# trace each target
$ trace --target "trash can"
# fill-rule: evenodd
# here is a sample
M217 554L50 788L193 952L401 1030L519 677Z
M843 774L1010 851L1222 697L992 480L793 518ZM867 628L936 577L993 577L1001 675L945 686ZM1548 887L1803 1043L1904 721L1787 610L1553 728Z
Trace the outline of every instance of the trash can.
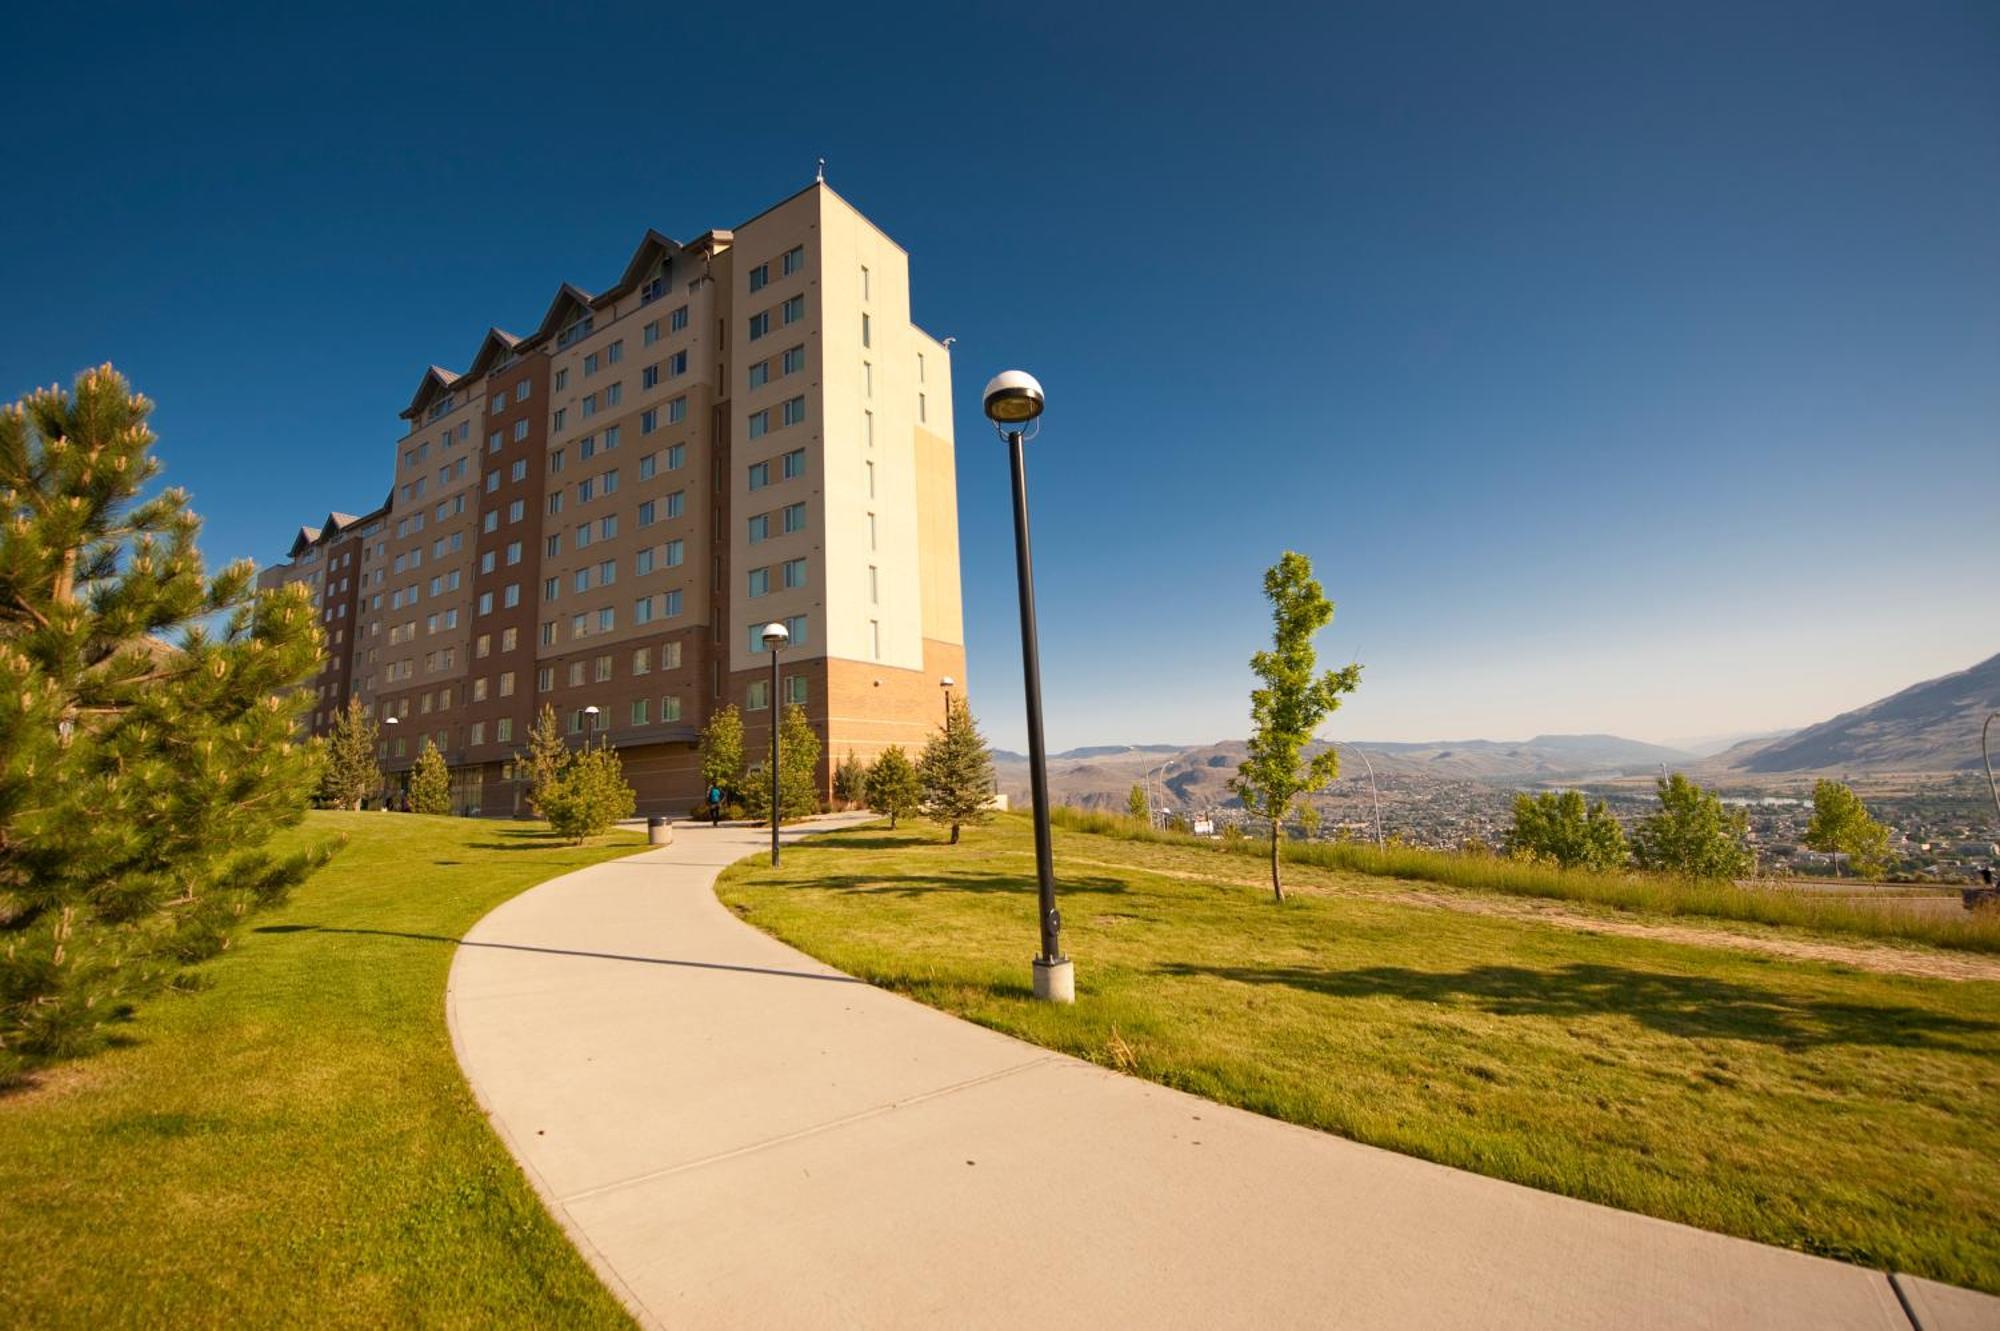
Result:
M659 815L648 816L647 829L649 843L656 846L672 844L671 829L667 818Z

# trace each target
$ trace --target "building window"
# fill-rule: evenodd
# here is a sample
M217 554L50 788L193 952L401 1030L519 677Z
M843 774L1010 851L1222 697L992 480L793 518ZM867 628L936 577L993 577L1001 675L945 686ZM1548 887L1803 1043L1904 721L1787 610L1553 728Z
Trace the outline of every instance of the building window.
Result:
M632 700L630 707L630 723L634 725L649 725L649 699L643 697Z
M668 567L680 566L684 561L684 541L680 539L674 539L662 546L664 565Z
M621 339L610 343L605 350L605 364L616 364L622 362L623 350L623 343Z
M789 644L793 648L805 646L808 640L807 625L807 616L801 614L786 617L785 623L790 635Z
M751 414L748 419L748 437L753 440L763 437L769 431L771 419L771 412L767 409Z
M770 525L770 514L759 514L749 518L747 522L747 539L750 544L760 543L768 538Z
M633 651L631 666L631 674L635 676L641 676L651 673L651 649L647 647L639 647Z
M681 718L681 702L678 696L669 695L664 697L660 700L660 719L663 723L678 722Z
M790 426L802 423L806 416L806 398L802 395L793 398L785 402L782 409L783 413L782 419L785 426Z
M875 442L874 416L872 410L864 410L864 441L866 446L872 448Z
M865 348L872 347L872 317L866 312L862 313L861 345Z
M802 531L806 528L806 504L801 502L786 506L783 512L783 529L787 534Z
M808 699L808 678L802 674L788 676L783 680L785 697L787 704L805 705Z
M637 515L637 525L642 528L652 525L655 520L655 506L654 501L644 501L638 506Z
M781 458L783 478L788 480L798 478L804 474L806 462L806 449L800 448L785 453Z
M665 507L664 516L669 519L681 517L684 511L685 491L676 491L666 496L664 501Z
M766 360L755 363L748 370L748 388L754 390L765 386L769 381L770 362Z
M654 344L658 341L660 334L660 326L659 321L655 320L644 325L642 332L642 345L649 346Z
M689 308L684 305L674 310L670 316L670 329L677 332L685 330L688 324Z
M498 719L495 723L495 743L501 743L511 742L512 737L512 719L504 717Z
M865 300L869 299L871 294L870 269L864 264L860 269L861 297Z
M553 379L553 389L559 392L566 389L568 380L568 368L564 367L556 370Z
M763 311L750 317L748 322L749 340L756 341L767 335L770 327L770 311Z
M649 434L658 428L658 408L650 408L641 413L641 435Z
M599 371L600 361L599 354L594 352L585 356L582 365L583 374L586 379L593 376Z
M516 384L514 395L517 402L527 400L531 391L531 381L524 379Z
M748 487L754 491L770 485L770 462L760 462L752 465L748 468Z
M790 325L803 319L805 311L805 297L801 294L788 299L781 308L783 324Z
M880 625L878 620L869 620L871 644L871 659L880 660L881 656Z
M787 589L797 589L806 586L806 558L796 558L783 563L783 586Z
M681 589L673 589L662 594L662 616L666 618L678 617L682 612L683 606Z
M748 586L747 595L752 598L757 598L768 594L770 587L770 570L767 566L749 570L747 577Z
M793 275L802 269L804 260L804 246L795 246L784 254L782 258L782 275L787 276Z
M687 399L683 396L672 400L667 405L667 419L670 424L679 423L685 420L687 404Z
M749 270L748 277L748 290L752 293L762 290L769 282L769 265L766 263L757 265Z
M805 363L805 347L801 345L789 349L783 353L781 374L788 375L802 371Z
M864 463L866 480L867 495L871 500L876 497L875 476L875 465L873 461L868 461Z
M754 680L747 686L745 698L745 709L749 711L765 710L769 708L769 686L767 680ZM757 649L761 650L761 642Z
M878 567L870 564L867 569L867 577L869 600L871 604L879 604L879 590Z
M634 612L633 623L638 624L645 624L651 622L653 618L654 603L651 596L636 599L634 606Z

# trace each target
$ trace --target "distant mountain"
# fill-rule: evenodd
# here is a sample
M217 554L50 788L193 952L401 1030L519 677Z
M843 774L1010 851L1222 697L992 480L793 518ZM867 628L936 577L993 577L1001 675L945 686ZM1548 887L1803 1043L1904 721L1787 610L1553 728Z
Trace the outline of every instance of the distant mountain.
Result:
M1925 681L1863 707L1767 743L1752 742L1734 747L1710 762L1727 769L1760 774L1824 771L1936 772L1963 770L1980 766L1979 731L1985 716L2000 708L2000 654L1966 670Z
M1670 739L1666 743L1668 747L1675 748L1698 757L1708 757L1739 746L1755 745L1796 734L1796 729L1776 729L1759 731L1744 731Z
M1609 735L1545 735L1522 741L1463 740L1414 743L1341 743L1344 776L1364 780L1370 765L1384 788L1424 789L1444 784L1512 787L1596 779L1655 772L1661 764L1684 766L1692 759L1688 753ZM1050 756L1049 779L1053 799L1086 807L1123 808L1131 786L1151 781L1155 798L1183 808L1219 807L1235 799L1226 785L1246 755L1242 740L1199 746L1091 746ZM1024 799L1028 784L1026 756L1001 750L994 754L1002 791Z

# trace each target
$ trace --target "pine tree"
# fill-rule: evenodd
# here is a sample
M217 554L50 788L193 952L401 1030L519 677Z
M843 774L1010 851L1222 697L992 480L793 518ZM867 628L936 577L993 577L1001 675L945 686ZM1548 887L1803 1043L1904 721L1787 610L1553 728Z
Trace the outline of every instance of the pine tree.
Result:
M602 834L620 819L630 817L636 806L636 794L624 778L621 760L609 746L603 743L577 751L542 792L540 809L556 833L580 845L586 838Z
M726 800L737 792L737 784L744 765L743 723L739 709L732 703L724 706L712 714L700 732L699 752L705 799L707 788L722 789Z
M294 731L321 648L312 606L303 586L257 593L247 560L209 576L195 542L200 524L180 489L140 498L159 471L147 402L108 366L79 375L71 393L52 387L0 412L0 1082L42 1062L89 1052L138 999L173 979L180 965L220 952L244 913L280 898L325 852L278 857L266 849L272 834L298 821L318 779L319 761Z
M900 746L892 745L885 749L867 771L866 803L873 812L889 815L892 830L896 827L900 817L916 813L921 806L922 788L916 769Z
M994 771L990 752L964 699L955 699L948 705L946 726L928 741L916 765L922 792L922 812L933 821L950 827L950 843L959 843L961 825L987 822L994 789Z
M1323 722L1359 684L1359 665L1318 674L1312 638L1332 619L1334 611L1305 556L1288 550L1265 575L1264 590L1273 607L1274 649L1254 654L1250 667L1264 682L1252 694L1252 729L1246 758L1231 784L1249 813L1260 814L1269 822L1271 879L1275 898L1284 901L1280 870L1281 827L1295 798L1321 789L1338 774L1338 752L1329 747L1307 761L1303 752Z
M834 792L836 799L847 805L859 805L865 802L867 770L851 749L846 758L836 770L834 776Z
M445 815L451 813L451 785L450 772L442 753L432 741L427 739L412 772L409 791L409 807L411 812L420 814Z
M1143 785L1134 783L1128 793L1127 815L1137 821L1151 822L1151 804Z
M553 706L545 703L539 710L534 724L529 733L527 753L515 755L517 763L525 762L529 770L530 788L527 797L528 803L538 816L549 817L543 799L574 758Z
M803 707L795 703L786 706L782 715L780 739L781 784L783 816L788 819L813 816L820 810L820 796L817 784L817 767L822 751L821 743L809 722ZM764 761L744 773L739 784L746 810L752 818L763 820L770 817L770 782L767 754Z
M378 763L379 729L358 699L351 699L347 707L337 713L322 750L322 771L319 794L324 803L337 808L358 809L364 799L381 788L383 780Z

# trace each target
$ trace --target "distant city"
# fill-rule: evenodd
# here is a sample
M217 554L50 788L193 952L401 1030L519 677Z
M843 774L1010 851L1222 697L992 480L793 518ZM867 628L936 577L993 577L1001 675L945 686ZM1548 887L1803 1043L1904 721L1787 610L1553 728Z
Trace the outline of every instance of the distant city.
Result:
M1918 684L1864 707L1804 729L1747 739L1717 753L1701 754L1605 735L1546 735L1519 742L1341 743L1341 777L1314 799L1320 838L1371 839L1379 835L1428 849L1500 848L1517 793L1573 787L1604 803L1628 828L1657 808L1653 780L1667 771L1683 771L1744 811L1762 876L1830 875L1838 868L1829 856L1803 846L1814 781L1827 777L1851 784L1876 818L1891 828L1895 879L1949 883L1969 882L2000 859L2000 824L1980 756L1980 725L2000 707L2000 655L1970 669ZM1245 752L1240 741L1204 745L1097 746L1051 756L1051 792L1056 801L1094 809L1124 810L1134 785L1142 787L1158 818L1203 816L1218 831L1245 817L1228 784ZM1017 803L1027 799L1026 764L1019 754L996 753L1001 790Z

